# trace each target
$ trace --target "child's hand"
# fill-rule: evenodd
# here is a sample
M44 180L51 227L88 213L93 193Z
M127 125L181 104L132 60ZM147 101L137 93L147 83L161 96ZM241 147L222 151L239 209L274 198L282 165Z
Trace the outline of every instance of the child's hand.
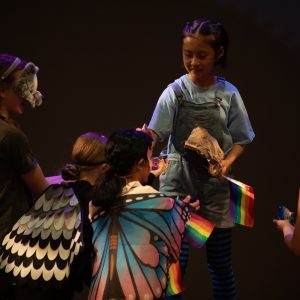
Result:
M153 173L157 178L160 175L165 173L168 167L168 161L163 159L160 159L158 164L157 167L158 167L156 170L152 170L151 173Z
M283 206L279 206L278 219L274 219L273 222L274 223L277 225L277 229L283 232L285 231L283 230L288 230L289 232L289 228L294 228L289 219L293 213L290 210Z
M290 241L293 239L294 235L294 233L295 229L293 225L292 226L289 220L278 220L276 219L272 221L277 225L277 229L282 232L284 239L286 244L289 245Z
M282 220L274 219L273 222L274 223L277 225L277 229L282 232L284 232L288 234L288 233L292 233L293 235L294 230L294 226L290 224L289 220Z
M221 165L222 171L221 169L220 177L225 176L227 173L231 165L231 163L227 160L226 159L221 161Z
M155 145L157 140L158 140L158 136L153 130L149 129L146 123L145 122L141 128L140 127L136 128L137 131L141 131L149 135L153 140L153 146Z
M145 122L142 127L140 127L136 128L137 131L141 131L147 133L147 134L151 135L150 131L152 130L148 129L147 125Z
M200 209L200 204L199 200L194 201L196 202L190 203L191 197L190 195L189 195L184 198L186 199L183 199L183 202L187 204L189 204L189 206L193 207L196 211Z

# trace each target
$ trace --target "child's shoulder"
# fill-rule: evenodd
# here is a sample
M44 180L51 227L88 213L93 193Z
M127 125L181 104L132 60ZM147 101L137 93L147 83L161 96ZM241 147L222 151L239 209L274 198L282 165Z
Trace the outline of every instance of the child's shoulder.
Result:
M158 191L151 186L147 185L140 185L142 184L138 185L132 188L128 193L129 194L151 194L151 193L155 194L159 193Z
M235 85L228 81L224 78L220 77L222 81L222 79L223 79L225 83L225 90L229 92L236 93L234 92L238 92L238 88Z
M176 93L182 93L182 91L184 91L188 89L189 85L189 81L187 78L187 74L186 74L176 79L172 82L168 84L168 85L165 89L162 94L163 97L168 97L172 99L173 101L176 97Z
M1 132L0 136L7 141L22 139L27 139L25 133L20 129L14 126L3 121L4 122L1 122L0 130Z

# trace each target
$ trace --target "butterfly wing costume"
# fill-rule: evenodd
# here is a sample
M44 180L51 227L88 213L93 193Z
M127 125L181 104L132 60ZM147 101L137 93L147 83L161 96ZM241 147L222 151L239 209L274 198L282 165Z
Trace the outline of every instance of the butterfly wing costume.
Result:
M167 197L160 193L127 194L108 212L103 212L93 223L94 234L93 241L97 253L94 264L92 282L90 289L89 299L161 299L165 293L168 281L168 271L170 264L177 261L179 256L182 237L185 230L185 224L191 214L190 207L180 200Z

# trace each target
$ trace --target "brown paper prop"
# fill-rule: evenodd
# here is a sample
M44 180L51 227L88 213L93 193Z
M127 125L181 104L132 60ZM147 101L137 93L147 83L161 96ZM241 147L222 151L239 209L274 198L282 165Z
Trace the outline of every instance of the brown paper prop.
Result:
M220 175L222 169L221 162L224 158L224 154L218 143L216 139L210 135L206 129L199 127L195 127L191 133L185 143L185 148L190 149L194 151L198 154L206 159L208 163L208 170L212 177L217 177Z

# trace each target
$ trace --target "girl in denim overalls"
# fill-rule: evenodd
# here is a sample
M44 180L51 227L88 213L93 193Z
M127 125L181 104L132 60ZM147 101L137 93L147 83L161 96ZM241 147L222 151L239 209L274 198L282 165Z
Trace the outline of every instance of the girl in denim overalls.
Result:
M222 175L227 174L235 160L243 153L246 144L250 143L255 136L253 131L242 99L236 87L223 79L214 75L214 66L218 64L225 66L228 42L228 36L222 24L205 19L199 19L187 23L183 30L182 43L183 61L187 74L182 76L166 88L159 99L148 128L154 138L162 140L168 137L168 158L169 166L167 172L160 177L160 191L168 195L177 194L183 196L189 195L201 201L200 215L216 224L216 228L206 243L207 258L209 271L211 273L214 299L236 299L235 281L231 263L231 242L233 222L229 214L230 194L229 182L209 176L206 168L200 164L187 158L184 149L184 142L195 127L199 126L208 130L211 135L217 139L225 154L225 158L222 162ZM188 245L182 248L182 267L186 266Z

